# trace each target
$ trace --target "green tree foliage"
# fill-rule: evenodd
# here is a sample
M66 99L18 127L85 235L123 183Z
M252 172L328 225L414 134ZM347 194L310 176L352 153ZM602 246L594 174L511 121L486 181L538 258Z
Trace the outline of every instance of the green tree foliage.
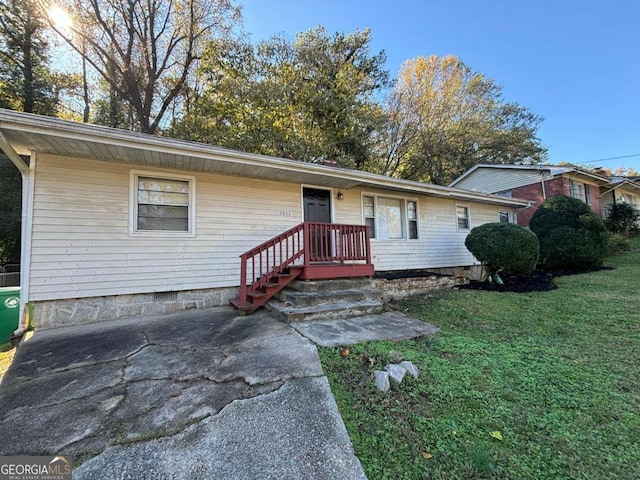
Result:
M385 66L385 52L370 54L370 30L330 35L323 26L298 34L292 41L280 35L254 45L240 40L230 49L217 42L210 45L203 58L198 91L193 91L189 110L185 116L175 123L171 133L178 136L246 151L313 162L328 160L353 168L363 168L371 158L382 112L375 95L390 82Z
M638 226L638 221L640 218L640 212L627 202L617 202L611 206L611 213L606 223L609 230L614 233L621 233L627 235L633 230L637 230Z
M535 268L539 255L539 243L535 234L517 225L508 223L488 223L472 229L465 241L466 248L485 266L488 274L492 275L499 272L505 275L520 275L529 273Z
M52 116L55 112L54 81L49 67L48 46L46 35L46 23L35 1L27 0L0 0L0 107Z
M37 3L31 0L0 0L0 107L44 115L54 115L61 96L72 76L52 73L49 64L46 22ZM22 180L19 171L4 154L0 154L0 196L2 208L0 226L0 263L20 263L21 206Z
M574 198L561 195L548 198L535 212L530 222L530 228L538 237L540 244L541 265L547 269L589 268L601 265L607 252L608 233L604 222L594 214L586 203Z
M240 18L240 10L227 0L61 0L61 4L73 15L73 25L70 32L52 25L71 47L77 51L108 85L107 113L101 112L97 119L106 119L106 123L119 127L123 118L130 118L129 128L148 133L155 133L164 125L165 117L187 86L190 77L208 41L227 34ZM131 115L117 111L124 103L129 107Z
M474 72L459 59L453 56L431 56L407 61L402 66L396 86L387 100L386 111L387 122L381 145L381 161L378 167L380 173L407 179L446 184L477 163L518 163L533 164L546 159L546 149L541 146L536 134L542 118L516 103L504 102L500 88L494 81Z
M0 221L0 264L11 263L20 263L20 244L21 222L21 198L22 184L21 175L19 171L5 155L0 153L0 194L2 210Z

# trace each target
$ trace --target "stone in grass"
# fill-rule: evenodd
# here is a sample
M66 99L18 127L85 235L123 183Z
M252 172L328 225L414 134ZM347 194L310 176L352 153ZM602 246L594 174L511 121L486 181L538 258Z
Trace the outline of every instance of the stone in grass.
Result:
M406 372L412 376L412 377L417 379L419 376L419 371L417 367L410 361L402 361L399 365L406 370Z
M399 365L395 364L388 364L383 368L389 373L389 378L395 385L399 385L402 381L406 373L405 369Z
M376 370L374 373L374 383L378 389L384 392L388 391L390 389L389 376L389 372Z

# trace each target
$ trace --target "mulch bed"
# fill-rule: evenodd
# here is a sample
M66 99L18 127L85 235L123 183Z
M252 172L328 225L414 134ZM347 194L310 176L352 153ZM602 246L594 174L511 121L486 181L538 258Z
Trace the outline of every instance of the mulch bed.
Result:
M502 278L504 285L494 283L487 281L483 282L475 280L471 280L468 284L462 285L457 288L462 289L469 289L502 292L527 293L532 292L553 290L557 288L553 281L553 275L549 273L537 271L527 275L507 277Z
M427 270L415 270L403 270L389 271L375 272L374 278L379 279L385 279L390 280L408 278L414 278L437 277L442 277L447 276L442 274Z
M555 277L580 274L602 270L611 270L613 267L598 267L587 269L577 269L547 272L541 271L536 271L527 275L501 277L505 285L500 285L495 283L472 280L468 284L459 286L458 289L470 289L499 292L527 293L532 292L549 291L558 288L553 281Z

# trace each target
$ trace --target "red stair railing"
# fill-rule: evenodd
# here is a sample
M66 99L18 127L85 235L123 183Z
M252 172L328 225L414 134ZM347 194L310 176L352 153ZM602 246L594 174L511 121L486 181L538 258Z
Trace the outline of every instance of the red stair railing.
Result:
M346 225L325 223L303 222L248 251L241 255L240 291L238 301L238 308L246 308L249 294L260 289L273 280L274 277L294 265L307 267L313 263L357 261L371 262L369 227L361 225ZM303 258L302 264L296 263Z

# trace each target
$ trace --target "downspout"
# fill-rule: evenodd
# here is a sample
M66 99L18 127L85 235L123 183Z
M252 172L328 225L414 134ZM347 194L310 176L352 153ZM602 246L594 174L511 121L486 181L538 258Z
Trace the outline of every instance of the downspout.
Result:
M36 157L36 153L32 151L29 164L29 169L22 177L22 214L21 237L20 289L20 321L18 327L13 333L12 338L21 338L29 328L33 320L30 314L29 295L30 283L31 243L32 237L34 191L35 179Z
M31 154L31 159L28 166L11 145L2 132L0 130L0 148L7 156L20 172L22 180L21 237L20 285L20 307L18 328L12 333L12 340L23 335L27 329L30 321L28 304L31 236L31 229L32 223L31 216L33 201L33 191L35 167L35 153Z

